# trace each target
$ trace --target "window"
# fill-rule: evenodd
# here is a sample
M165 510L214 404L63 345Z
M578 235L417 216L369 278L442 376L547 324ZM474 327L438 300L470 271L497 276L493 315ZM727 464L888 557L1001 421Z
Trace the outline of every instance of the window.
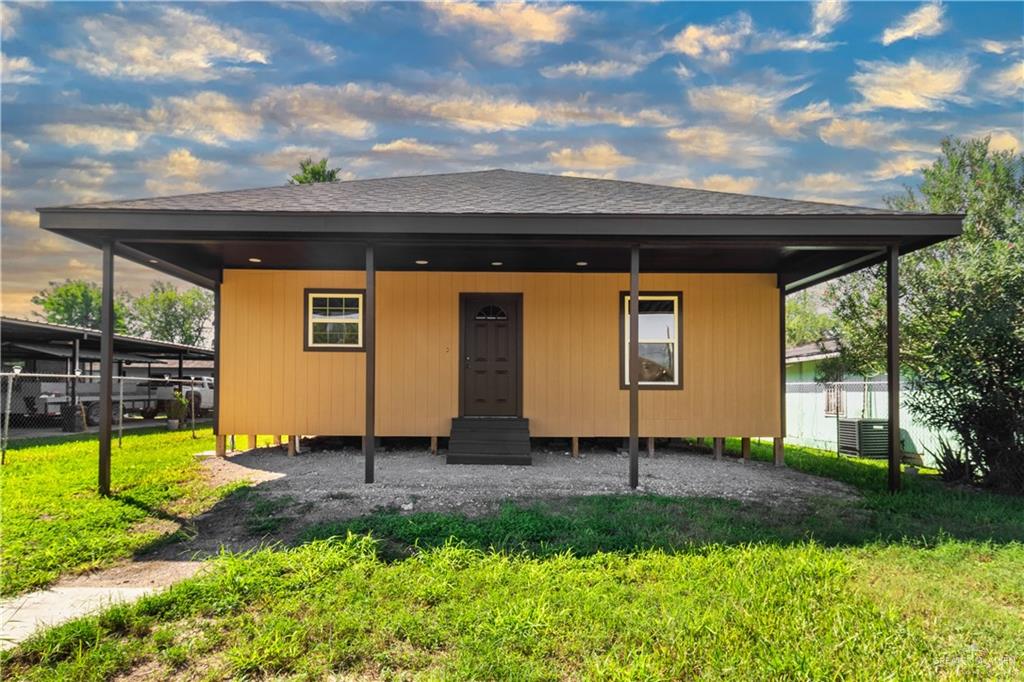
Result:
M305 350L362 350L363 344L363 292L359 290L306 290L305 312L306 326Z
M660 293L640 293L639 302L639 325L640 387L661 388L681 388L680 348L681 330L681 292ZM621 297L621 313L622 329L621 333L622 375L621 388L629 386L629 295L626 291Z
M487 305L478 312L475 317L476 320L499 320L503 321L508 319L506 313L501 307L494 305Z
M843 387L838 384L827 384L825 387L825 416L841 416L845 413L844 396Z

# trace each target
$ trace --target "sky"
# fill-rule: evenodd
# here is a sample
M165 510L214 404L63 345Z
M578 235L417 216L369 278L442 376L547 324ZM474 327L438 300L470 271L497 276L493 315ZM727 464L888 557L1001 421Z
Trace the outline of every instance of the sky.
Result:
M920 180L919 168L934 161L942 137L991 135L993 148L1021 150L1024 127L1024 3L851 3L827 1L780 3L285 3L2 3L0 135L2 146L2 275L4 315L30 316L32 295L55 279L99 279L99 253L38 229L37 206L284 184L300 158L327 156L345 179L494 168L613 178L716 190L880 206L884 197ZM116 286L137 294L162 275L119 260Z

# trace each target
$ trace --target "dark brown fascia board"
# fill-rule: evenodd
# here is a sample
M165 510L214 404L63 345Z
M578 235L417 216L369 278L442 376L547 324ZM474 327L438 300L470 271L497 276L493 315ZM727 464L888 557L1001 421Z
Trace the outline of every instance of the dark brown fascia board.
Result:
M184 234L205 231L253 233L270 232L312 233L427 234L579 235L596 236L737 236L741 237L792 236L869 236L886 237L915 236L954 236L960 234L962 217L953 215L727 215L579 215L558 215L428 214L424 215L308 213L147 211L84 209L39 209L41 228L64 233L87 231L117 232L127 230Z

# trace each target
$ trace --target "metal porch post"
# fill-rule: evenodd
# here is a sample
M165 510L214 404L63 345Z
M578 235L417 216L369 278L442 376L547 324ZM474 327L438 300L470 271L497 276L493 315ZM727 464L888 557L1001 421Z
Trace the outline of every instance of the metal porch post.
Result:
M630 257L629 335L629 429L629 486L634 489L638 488L639 436L639 309L639 246L632 246Z
M887 327L887 359L889 456L888 461L888 487L891 492L899 491L901 487L901 464L902 454L901 449L899 412L900 406L899 316L899 275L898 268L899 246L888 246L886 276Z
M375 466L375 304L375 274L374 249L372 245L367 245L365 252L365 288L363 326L363 340L365 351L365 426L363 444L365 471L365 483L369 484L374 482Z
M71 376L76 377L80 366L80 340L76 337L72 343ZM77 404L77 379L72 377L71 381L70 404L73 406Z
M109 496L111 484L111 449L113 396L112 392L114 315L114 242L107 241L103 244L102 255L101 346L99 432L99 464L98 489L101 496Z

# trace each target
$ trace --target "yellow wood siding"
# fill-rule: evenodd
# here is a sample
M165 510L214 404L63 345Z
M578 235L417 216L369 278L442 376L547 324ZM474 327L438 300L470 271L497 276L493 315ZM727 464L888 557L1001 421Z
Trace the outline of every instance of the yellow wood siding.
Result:
M523 295L523 410L533 436L625 436L628 431L628 391L619 388L619 293L629 288L626 274L383 272L377 274L377 436L448 436L451 418L459 412L459 293L464 292L517 292ZM362 434L365 357L361 352L303 352L303 288L363 288L365 279L360 271L286 271L228 270L221 289L221 432L226 433L286 433L356 435ZM778 293L773 275L741 274L641 274L641 290L683 292L682 390L641 390L641 436L779 436L780 432Z

